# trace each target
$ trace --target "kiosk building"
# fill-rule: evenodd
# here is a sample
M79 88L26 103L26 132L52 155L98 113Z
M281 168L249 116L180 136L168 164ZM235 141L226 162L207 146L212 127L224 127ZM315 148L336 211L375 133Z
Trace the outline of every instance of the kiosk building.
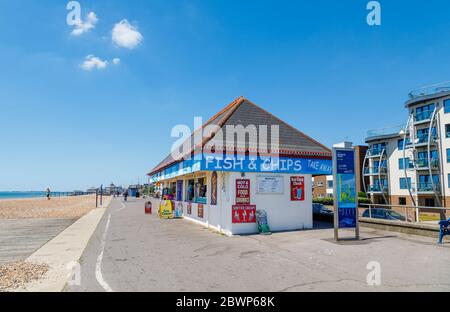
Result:
M182 146L190 148L184 150L180 147L180 156L169 155L149 173L150 182L163 190L163 197L172 201L174 209L184 218L214 229L227 235L256 233L258 230L256 220L256 211L265 211L270 229L274 231L309 229L313 227L312 212L312 177L318 175L330 175L332 171L331 150L243 97L240 97L222 110L191 135Z

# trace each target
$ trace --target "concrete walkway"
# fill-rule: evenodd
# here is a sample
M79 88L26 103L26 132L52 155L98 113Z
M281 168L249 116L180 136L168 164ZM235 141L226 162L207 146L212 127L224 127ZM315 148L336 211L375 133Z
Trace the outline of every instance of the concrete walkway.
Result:
M104 216L81 259L81 284L66 287L66 291L171 291L175 292L192 291L309 291L450 291L450 244L437 245L434 239L362 228L362 241L356 242L349 241L337 244L332 240L333 229L320 229L309 231L278 233L271 236L244 236L226 237L184 220L161 220L155 215L144 215L144 200L122 203L115 199ZM369 264L374 262L380 265L380 285L372 286L367 283L367 277L371 270Z
M49 269L43 278L28 284L25 289L11 289L11 291L44 292L61 292L69 281L77 278L79 270L79 261L87 245L108 207L110 203L110 198L104 203L105 207L94 209L73 223L58 235L52 239L28 257L25 261L32 263L43 264L49 264ZM36 235L42 231L42 229L31 229L31 234Z
M49 241L59 234L65 229L76 221L75 219L23 219L11 220L0 220L0 264L2 264L15 261L24 260L33 253Z

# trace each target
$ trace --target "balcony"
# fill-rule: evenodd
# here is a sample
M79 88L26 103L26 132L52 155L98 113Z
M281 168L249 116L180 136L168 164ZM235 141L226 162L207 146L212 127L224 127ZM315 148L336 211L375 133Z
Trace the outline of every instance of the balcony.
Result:
M427 146L428 144L428 139L429 139L428 135L419 135L414 141L415 148L416 147L420 147ZM437 135L432 135L431 138L431 144L434 144L437 139ZM407 148L412 148L413 145L412 142L408 142L406 145Z
M382 152L383 154L384 149L378 148L371 148L367 150L367 156L370 157L377 157L381 156Z
M439 160L437 159L431 159L431 161L429 164L428 159L420 159L416 161L416 169L419 170L428 170L430 167L430 163L431 165L431 169L435 169L434 170L439 168Z
M400 126L388 127L387 127L380 129L371 130L367 131L366 138L366 142L371 140L375 140L378 138L383 138L388 137L397 136L403 131L404 125L398 125Z
M364 175L368 176L373 175L377 175L381 174L382 175L386 175L387 171L387 168L384 166L380 167L382 168L377 167L369 168L365 168L364 171Z
M414 122L415 124L424 123L431 121L432 116L433 112L431 111L422 111L424 112L416 113L414 116Z
M381 188L380 185L376 184L374 185L370 185L368 189L368 192L371 193L384 193L388 191L388 187L387 185L383 185Z
M435 193L440 193L440 185L439 183L435 184L435 188L433 188L433 184L428 182L426 183L419 183L418 188L418 193L425 194Z

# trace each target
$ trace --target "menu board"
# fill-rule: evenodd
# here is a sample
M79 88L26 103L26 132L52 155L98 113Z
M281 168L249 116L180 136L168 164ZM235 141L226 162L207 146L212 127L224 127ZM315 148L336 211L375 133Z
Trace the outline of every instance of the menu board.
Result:
M283 194L284 192L284 188L283 177L279 176L258 176L257 179L257 193L260 194Z
M291 182L291 201L304 201L305 199L305 178L303 177L295 176L297 177L292 177L290 178Z
M250 180L246 179L237 179L236 182L236 204L250 204Z

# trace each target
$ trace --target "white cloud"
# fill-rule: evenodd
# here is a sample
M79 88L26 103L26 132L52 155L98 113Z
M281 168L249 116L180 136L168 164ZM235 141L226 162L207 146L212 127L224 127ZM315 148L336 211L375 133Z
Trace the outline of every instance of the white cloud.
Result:
M114 25L112 33L112 41L120 47L131 49L135 48L142 42L144 38L142 34L138 31L136 27L132 25L125 19Z
M98 21L98 19L95 13L91 12L87 14L85 22L81 21L77 24L76 24L74 29L71 34L74 36L79 36L89 31L94 28Z
M108 61L104 61L97 57L93 55L87 55L83 63L82 62L81 67L83 70L90 71L94 69L105 69L108 65Z
M121 61L120 58L115 58L112 60L113 64L117 65L120 64Z

